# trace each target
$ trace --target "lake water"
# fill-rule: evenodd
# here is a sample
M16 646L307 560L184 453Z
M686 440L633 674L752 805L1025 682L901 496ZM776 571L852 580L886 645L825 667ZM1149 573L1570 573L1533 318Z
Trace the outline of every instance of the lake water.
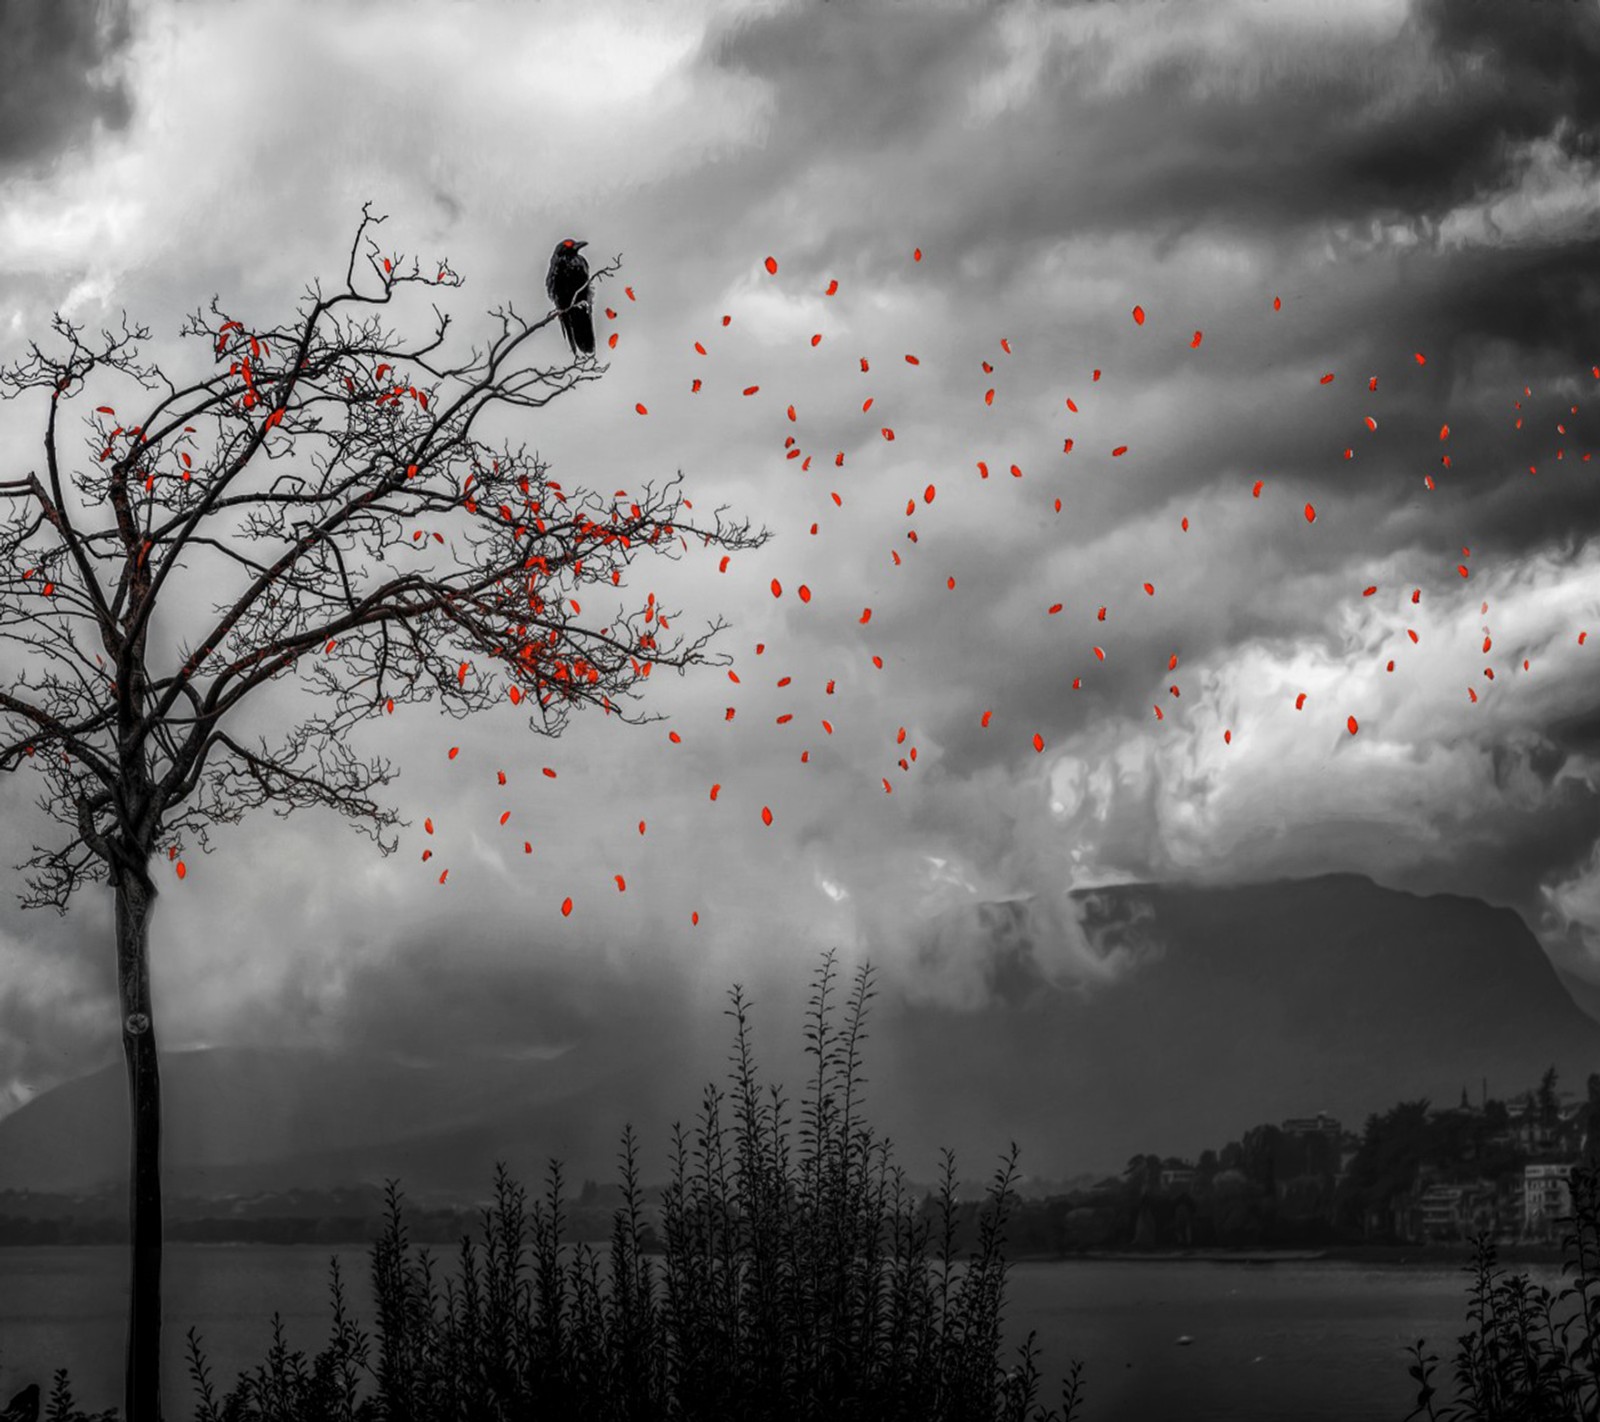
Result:
M1046 1379L1058 1377L1075 1357L1086 1362L1086 1417L1092 1422L1232 1422L1405 1417L1414 1398L1403 1349L1424 1336L1445 1361L1439 1380L1448 1379L1452 1341L1464 1328L1464 1277L1457 1268L1316 1261L1267 1264L1117 1260L1025 1263L1012 1266L1007 1328L1015 1338L1036 1330ZM192 1398L183 1359L183 1337L191 1323L201 1328L217 1383L265 1356L271 1310L282 1313L290 1345L312 1352L326 1339L328 1250L311 1247L169 1244L166 1255L166 1374L175 1417L189 1417ZM125 1260L121 1248L0 1248L0 1404L28 1380L47 1385L55 1368L69 1367L79 1405L97 1409L119 1401L122 1363ZM366 1328L374 1321L365 1250L340 1248L349 1300ZM1540 1282L1557 1283L1557 1267L1529 1270Z

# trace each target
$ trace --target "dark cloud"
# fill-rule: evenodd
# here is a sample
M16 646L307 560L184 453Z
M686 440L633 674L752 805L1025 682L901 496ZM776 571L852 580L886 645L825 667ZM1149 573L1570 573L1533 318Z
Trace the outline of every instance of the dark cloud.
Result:
M132 36L128 0L98 0L94 3L60 4L52 0L0 0L0 166L46 164L66 149L90 136L98 125L118 131L128 124L133 102L127 74L117 72L117 64Z

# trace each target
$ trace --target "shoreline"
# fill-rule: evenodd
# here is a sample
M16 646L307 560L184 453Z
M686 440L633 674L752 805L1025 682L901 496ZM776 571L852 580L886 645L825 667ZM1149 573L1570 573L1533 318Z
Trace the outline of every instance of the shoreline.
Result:
M1412 1267L1469 1266L1472 1257L1470 1244L1462 1242L1427 1244L1338 1244L1321 1247L1152 1249L1105 1249L1066 1254L1027 1252L1007 1256L1007 1263L1217 1263L1253 1265L1318 1262ZM1499 1246L1496 1252L1497 1265L1512 1267L1537 1264L1560 1265L1565 1258L1559 1245L1524 1243Z

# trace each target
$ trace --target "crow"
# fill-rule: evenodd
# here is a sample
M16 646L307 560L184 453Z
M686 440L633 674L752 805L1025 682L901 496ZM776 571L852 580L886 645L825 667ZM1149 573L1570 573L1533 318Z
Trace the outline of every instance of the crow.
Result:
M579 251L588 243L568 238L557 244L552 255L546 282L547 293L559 313L560 324L574 355L594 353L595 343L592 315L592 295L589 284L589 267Z

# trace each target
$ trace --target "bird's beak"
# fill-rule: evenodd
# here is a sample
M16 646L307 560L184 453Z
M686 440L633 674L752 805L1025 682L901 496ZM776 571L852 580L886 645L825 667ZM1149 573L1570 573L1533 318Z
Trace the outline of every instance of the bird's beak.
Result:
M588 245L587 241L579 241L574 244L574 250L580 250Z

